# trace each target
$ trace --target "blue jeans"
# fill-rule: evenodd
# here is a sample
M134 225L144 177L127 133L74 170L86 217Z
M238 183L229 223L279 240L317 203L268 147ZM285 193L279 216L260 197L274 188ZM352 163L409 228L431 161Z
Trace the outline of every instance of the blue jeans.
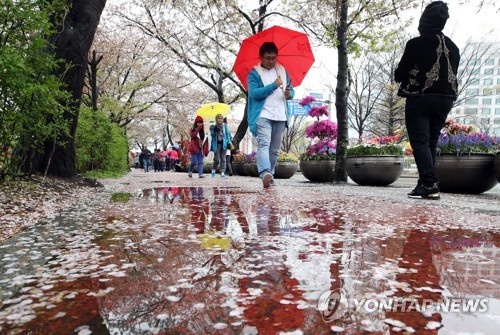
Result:
M189 172L192 172L195 165L198 165L198 174L201 175L203 174L203 161L204 157L200 148L200 151L196 154L191 153L191 161L189 169Z
M212 170L214 171L218 168L221 173L224 173L226 168L226 150L223 150L223 143L217 143L217 147L215 152L214 153L214 161L212 166Z
M264 118L259 118L256 123L257 143L257 165L259 176L262 178L265 173L270 173L274 175L276 163L281 145L284 132L286 125L286 121L275 121Z
M149 158L145 158L144 157L143 162L144 171L147 172L149 171L150 161L150 159Z
M405 109L405 120L408 133L419 175L420 183L426 186L431 186L438 181L434 173L434 169L436 158L436 148L440 132L453 105L453 100L450 98L436 96L407 97Z

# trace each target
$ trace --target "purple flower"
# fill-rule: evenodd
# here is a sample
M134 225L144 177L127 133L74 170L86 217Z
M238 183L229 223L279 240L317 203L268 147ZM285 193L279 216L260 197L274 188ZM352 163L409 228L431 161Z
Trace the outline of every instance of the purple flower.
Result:
M314 97L310 96L305 96L299 103L299 105L303 107L306 106L310 105L313 102L317 101Z
M316 117L318 118L322 116L328 116L329 114L328 110L326 106L315 106L311 108L308 114L312 117Z

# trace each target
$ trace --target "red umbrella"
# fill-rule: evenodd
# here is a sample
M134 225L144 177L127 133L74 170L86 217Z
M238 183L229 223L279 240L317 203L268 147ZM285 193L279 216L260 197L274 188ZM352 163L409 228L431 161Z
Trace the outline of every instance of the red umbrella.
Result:
M278 58L277 62L285 67L291 79L293 86L298 86L302 81L314 62L314 58L307 35L303 33L278 26L274 26L243 40L243 41L232 69L236 74L247 91L247 77L252 68L260 62L259 55L259 48L265 42L274 42L278 49Z

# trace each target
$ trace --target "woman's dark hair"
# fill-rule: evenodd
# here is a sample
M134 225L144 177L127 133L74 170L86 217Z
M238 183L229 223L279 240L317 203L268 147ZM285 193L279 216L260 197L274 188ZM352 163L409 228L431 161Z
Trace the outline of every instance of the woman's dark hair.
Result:
M263 56L266 53L274 53L278 54L278 49L274 42L264 42L261 46L259 50L259 56Z

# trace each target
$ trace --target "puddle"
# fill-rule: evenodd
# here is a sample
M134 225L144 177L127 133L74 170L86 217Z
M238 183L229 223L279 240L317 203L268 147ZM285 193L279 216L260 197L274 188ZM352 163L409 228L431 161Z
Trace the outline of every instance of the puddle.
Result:
M44 261L9 282L3 280L0 284L4 294L0 308L0 333L19 334L247 334L329 334L333 332L360 334L414 333L418 334L493 333L499 328L500 295L498 290L499 266L497 217L466 215L448 209L413 207L345 197L309 199L301 194L250 192L235 188L171 187L150 188L124 202L113 202L98 211L97 216L68 216L67 221L83 220L80 225L60 233L60 244L48 242L37 247L31 240L19 241L15 248L0 248L0 271L9 272L29 261L41 249L50 250ZM337 310L318 311L317 302L328 290L340 295L328 295L327 306L336 306ZM487 303L488 311L464 312L458 299L481 307ZM48 226L39 236L48 236L54 227ZM472 223L481 220L482 228L474 229ZM343 297L338 304L332 297Z

